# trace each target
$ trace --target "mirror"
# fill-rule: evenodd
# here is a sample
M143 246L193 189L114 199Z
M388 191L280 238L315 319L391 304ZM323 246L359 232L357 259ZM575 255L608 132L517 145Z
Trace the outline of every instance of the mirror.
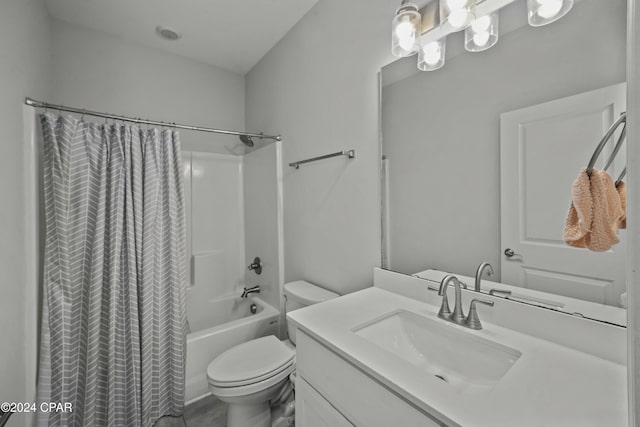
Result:
M489 261L496 273L491 277L483 276L483 292L494 289L511 290L513 299L621 325L626 324L624 270L626 230L618 230L620 242L604 253L569 247L563 241L563 230L571 200L571 186L581 168L585 168L602 135L626 108L625 89L626 0L581 0L565 17L550 25L535 28L527 25L525 1L516 2L500 10L500 37L497 44L484 52L472 53L464 50L464 31L449 35L445 67L433 72L418 72L415 57L403 58L384 67L381 73L381 113L383 213L383 268L438 281L444 271L468 277L466 281L471 288L478 264ZM615 179L624 166L624 154L619 154L608 171ZM601 169L616 140L609 142L596 167Z

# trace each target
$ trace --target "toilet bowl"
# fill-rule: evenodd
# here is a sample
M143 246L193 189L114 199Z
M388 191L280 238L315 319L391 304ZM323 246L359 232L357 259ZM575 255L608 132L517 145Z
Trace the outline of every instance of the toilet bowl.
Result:
M290 394L289 376L295 371L295 328L287 324L289 340L281 341L273 335L252 340L233 347L220 355L209 364L207 371L209 389L214 396L228 404L227 427L271 427L271 408L274 404L283 403ZM285 284L285 312L338 297L338 295L304 281L297 281Z
M271 427L271 410L270 401L276 397L288 383L288 378L295 368L295 351L279 341L275 336L271 335L246 342L232 348L215 359L208 367L207 374L210 392L222 401L229 404L227 427L244 426Z

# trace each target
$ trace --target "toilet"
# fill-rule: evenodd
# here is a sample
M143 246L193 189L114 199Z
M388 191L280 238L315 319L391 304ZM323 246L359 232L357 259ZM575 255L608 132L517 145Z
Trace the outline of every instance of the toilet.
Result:
M295 371L295 327L287 322L288 340L281 341L274 335L258 338L235 346L220 355L209 364L207 371L209 389L214 396L228 404L227 427L271 427L271 404L283 401L290 392L289 376ZM304 281L297 281L284 284L285 303L285 313L314 304L338 297L339 295Z

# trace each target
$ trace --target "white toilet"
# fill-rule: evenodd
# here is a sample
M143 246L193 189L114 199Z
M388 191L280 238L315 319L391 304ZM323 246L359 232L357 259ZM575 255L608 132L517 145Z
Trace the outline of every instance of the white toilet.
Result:
M271 427L271 404L273 399L279 400L289 387L289 376L295 369L295 329L291 324L287 324L288 340L280 341L273 335L252 340L236 346L223 353L211 362L207 369L209 388L212 394L222 401L229 404L228 411L227 427ZM284 285L285 302L285 313L340 296L305 281L295 281Z

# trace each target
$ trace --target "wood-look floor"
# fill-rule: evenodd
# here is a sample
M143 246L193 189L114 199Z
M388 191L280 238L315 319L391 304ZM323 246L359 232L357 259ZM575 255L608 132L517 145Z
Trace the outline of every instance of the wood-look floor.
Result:
M211 396L209 396L191 404L186 407L183 417L171 417L167 416L162 418L155 423L153 427L226 427L227 411L227 405Z

